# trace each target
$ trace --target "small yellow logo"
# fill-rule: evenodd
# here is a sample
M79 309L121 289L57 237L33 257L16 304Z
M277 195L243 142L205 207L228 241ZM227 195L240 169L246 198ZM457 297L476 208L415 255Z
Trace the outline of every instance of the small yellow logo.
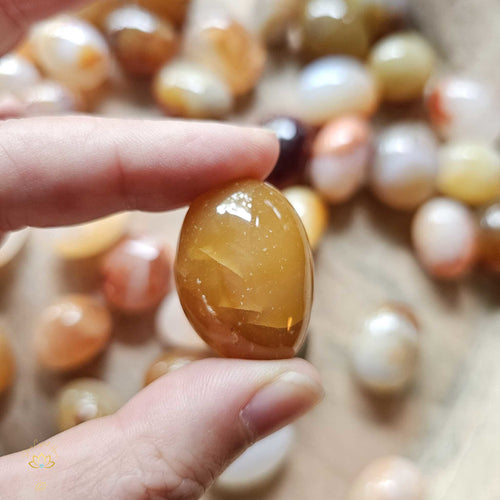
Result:
M55 464L50 455L47 455L41 454L37 456L33 455L32 461L29 462L29 466L36 469L37 468L42 468L47 469L53 467Z

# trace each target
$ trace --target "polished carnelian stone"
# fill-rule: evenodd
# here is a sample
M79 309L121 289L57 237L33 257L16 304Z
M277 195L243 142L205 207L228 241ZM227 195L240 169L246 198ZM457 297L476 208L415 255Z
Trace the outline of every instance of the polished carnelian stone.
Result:
M42 312L34 338L35 349L39 362L43 367L56 371L65 371L77 369L88 363L104 350L108 343L111 335L112 321L109 311L99 300L91 296L83 295L69 295L61 298Z
M180 301L188 318L197 332L214 350L227 357L259 359L275 359L292 357L297 353L304 339L310 315L313 291L312 258L305 230L297 213L281 193L270 185L254 180L241 180L216 189L197 198L192 204L186 216L181 233L175 268L175 275Z
M118 310L127 313L141 313L152 309L158 305L170 290L171 285L172 265L171 255L167 248L150 238L146 237L127 238L105 256L102 265L103 284L102 288L108 303Z

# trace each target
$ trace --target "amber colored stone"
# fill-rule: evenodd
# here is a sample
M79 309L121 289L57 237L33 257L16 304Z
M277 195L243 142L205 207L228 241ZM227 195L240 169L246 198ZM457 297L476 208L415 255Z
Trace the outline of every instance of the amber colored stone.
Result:
M9 341L3 332L0 325L0 393L1 393L10 386L14 378L15 372L15 360L13 352Z
M332 54L341 54L362 57L366 56L369 48L369 36L363 19L362 12L357 3L351 0L308 0L305 4L302 21L302 50L307 57L314 58Z
M254 180L241 180L213 190L197 198L192 204L186 216L180 236L175 269L176 284L183 309L196 331L214 350L227 357L262 359L290 358L296 354L304 340L312 305L313 279L312 258L304 227L294 209L279 191L267 184Z
M98 300L90 296L82 295L69 295L62 298L43 312L36 330L34 340L38 359L41 365L49 369L59 371L73 370L82 366L89 362L99 354L106 346L111 335L112 321L108 309Z
M170 290L172 273L172 260L169 250L150 238L142 237L125 240L104 257L102 266L103 282L102 288L109 303L116 308L124 312L133 313L139 313L156 307Z
M437 178L437 188L445 195L474 206L479 206L493 201L500 196L500 154L495 147L481 141L451 141L441 147L439 153L439 166Z
M112 48L124 70L134 75L141 76L151 76L166 62L174 56L177 51L178 45L177 35L172 24L139 7L133 6L128 6L114 11L106 19L106 32Z
M153 12L157 15L162 17L177 25L183 24L190 1L191 0L138 0L135 2L144 8ZM102 29L107 15L115 9L124 5L130 4L130 0L96 0L78 11L78 16L92 23Z
M485 266L494 271L500 272L500 200L483 208L479 213L479 242L480 248L479 252L481 261Z
M103 218L87 223L72 226L57 228L51 230L51 241L55 251L60 257L71 260L76 259L84 259L94 257L102 253L110 248L120 240L125 234L129 217L129 213L124 212Z
M190 4L191 0L138 0L139 5L178 25L182 24L186 16L187 11Z
M186 349L173 349L163 353L150 365L146 373L144 381L144 387L166 374L170 373L183 367L194 361L207 357L207 354Z
M299 215L305 227L311 247L313 251L317 248L328 226L329 212L328 207L323 199L312 189L306 186L294 186L288 188L283 191L283 195L287 198Z
M70 382L63 387L59 394L57 404L58 422L59 430L63 431L82 423L93 419L110 415L116 412L121 406L120 398L115 393L106 383L96 379L86 378L82 378Z
M280 153L276 165L266 181L281 188L299 182L303 176L306 162L309 151L309 146L310 130L301 122L293 117L285 116L276 116L264 122L263 126L272 130L275 132L280 144Z
M221 18L216 17L208 19L199 26L194 28L187 38L186 49L189 56L214 71L224 79L231 89L234 95L239 96L247 93L254 88L263 71L266 58L266 52L260 41L241 24L229 18Z

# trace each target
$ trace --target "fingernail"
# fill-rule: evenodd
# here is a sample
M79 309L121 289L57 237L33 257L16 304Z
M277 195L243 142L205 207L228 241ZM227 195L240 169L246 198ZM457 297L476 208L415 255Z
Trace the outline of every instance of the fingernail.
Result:
M241 412L241 419L255 440L259 439L286 425L305 413L321 401L324 394L322 386L315 380L301 373L291 371L280 375L270 383L259 390Z

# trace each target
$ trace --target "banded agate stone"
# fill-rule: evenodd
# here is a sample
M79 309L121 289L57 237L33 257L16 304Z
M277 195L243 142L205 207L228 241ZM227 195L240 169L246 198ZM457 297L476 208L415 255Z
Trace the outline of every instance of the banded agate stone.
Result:
M296 354L304 340L310 315L313 291L313 277L312 258L305 230L297 213L281 193L270 185L254 180L240 180L218 188L197 198L192 204L186 216L181 232L175 268L176 283L181 303L188 318L197 332L212 348L223 356L254 359L270 359L289 358Z

